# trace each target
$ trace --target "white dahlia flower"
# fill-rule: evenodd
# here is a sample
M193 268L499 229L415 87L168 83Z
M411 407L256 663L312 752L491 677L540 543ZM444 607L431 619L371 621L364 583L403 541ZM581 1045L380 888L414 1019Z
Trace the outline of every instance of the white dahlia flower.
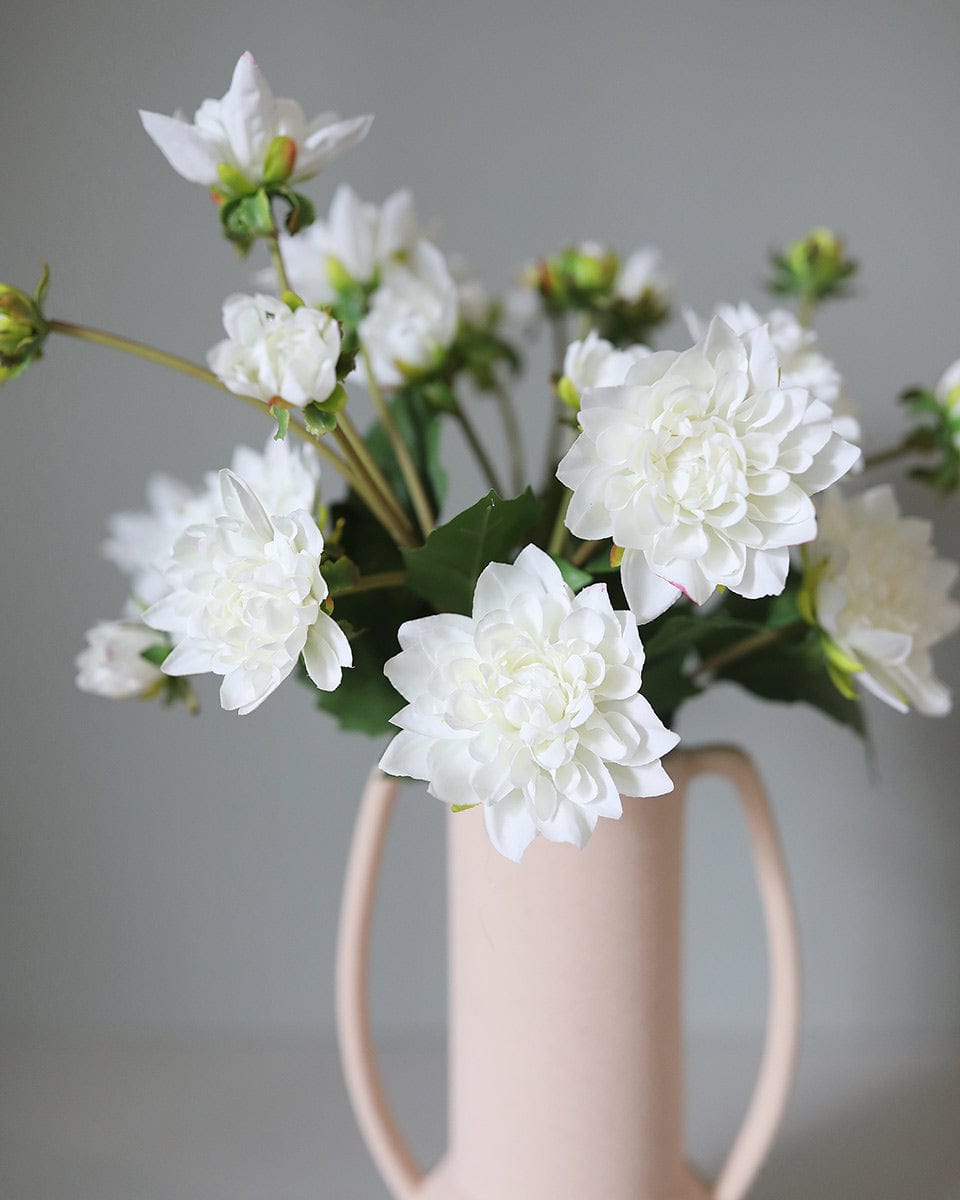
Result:
M310 513L299 509L284 515L268 515L254 492L232 472L223 470L220 479L224 515L211 524L189 526L177 542L165 574L171 591L144 613L144 623L170 634L175 646L163 664L164 673L175 676L211 672L224 676L219 695L223 708L247 714L260 705L292 671L302 653L308 675L321 690L334 691L352 658L349 642L337 624L321 607L329 589L318 570L324 541Z
M409 702L393 719L400 729L379 764L388 773L428 780L430 793L448 805L483 805L487 831L498 851L516 861L536 835L583 847L601 816L617 818L622 814L621 796L657 796L673 790L659 759L679 741L662 723L639 692L644 655L636 625L629 613L613 611L604 584L592 585L575 596L548 555L529 545L512 565L490 563L477 581L472 617L443 614L405 623L398 632L402 652L386 664L385 675Z
M814 582L812 597L817 621L844 655L861 668L854 676L864 687L901 712L913 707L927 715L945 715L952 707L949 689L934 677L930 648L960 626L960 605L946 594L959 576L956 564L937 557L931 542L931 524L926 520L901 516L895 495L889 485L878 486L848 500L836 488L826 495L820 509L818 538L807 550L809 578Z
M327 313L304 305L294 310L278 298L261 294L253 295L233 294L223 304L223 324L228 336L210 350L207 357L209 367L232 393L256 398L268 404L278 398L301 409L314 400L320 402L329 397L337 386L336 370L341 348L340 325Z
M274 97L269 84L250 53L244 53L236 65L229 90L220 100L207 99L201 104L191 125L179 111L172 117L145 111L139 112L145 130L176 171L188 180L206 187L221 186L220 165L238 172L253 189L265 181L267 151L276 137L288 137L296 149L286 177L295 182L309 179L344 151L365 138L373 119L369 115L342 120L334 113L323 113L308 123L298 102Z
M953 430L953 442L960 451L960 358L942 374L934 390L935 397L944 405L948 415L955 424Z
M623 386L586 390L580 410L581 433L557 469L558 478L573 491L565 523L581 539L611 538L623 550L622 581L629 604L641 623L664 612L682 591L702 604L720 584L749 599L782 592L789 566L789 548L816 536L816 514L810 497L844 475L860 452L833 431L830 408L799 387L780 387L777 355L764 325L739 336L721 318L714 318L703 338L687 352L655 352L632 365Z
M563 378L568 380L573 390L579 395L587 388L608 387L622 385L633 364L651 353L648 347L639 344L619 350L610 342L600 337L595 330L591 330L584 339L571 343L566 350L563 367Z
M669 303L672 289L671 282L663 271L660 252L656 248L648 246L634 251L620 267L614 286L615 295L632 303L637 303L646 296L665 306Z
M219 473L208 472L203 489L195 489L168 475L155 475L147 481L148 511L115 513L108 521L109 536L102 545L102 554L131 577L131 594L142 604L154 604L170 587L164 575L174 544L189 525L210 523L223 514ZM293 445L290 440L277 441L270 437L262 453L245 446L235 448L230 469L256 492L268 512L283 513L299 509L314 511L317 501L320 473L319 459L313 447Z
M142 656L144 651L158 643L158 634L139 621L101 621L86 633L87 645L76 658L75 664L77 668L76 687L87 693L113 699L143 697L154 691L165 679L162 671Z
M459 316L457 286L440 251L428 241L421 240L405 261L388 264L384 269L380 285L373 294L369 310L359 325L360 343L376 382L382 386L391 387L401 384L408 373L433 367L455 336Z
M291 287L308 305L332 304L337 298L336 274L345 272L354 282L371 284L387 264L412 252L422 237L411 193L406 190L396 191L380 206L362 201L348 185L342 183L335 192L326 220L319 219L295 236L281 235L280 243L286 272ZM258 275L258 282L267 287L273 286L273 272L266 270Z
M744 334L761 325L766 325L777 356L781 371L781 387L805 387L814 399L824 402L833 410L835 431L848 441L861 445L862 433L855 405L845 392L843 379L835 364L820 350L817 332L802 325L792 313L778 307L761 316L750 304L743 302L739 304L721 304L715 311L737 334ZM692 314L688 314L688 324L694 337L700 336L697 330L699 323Z

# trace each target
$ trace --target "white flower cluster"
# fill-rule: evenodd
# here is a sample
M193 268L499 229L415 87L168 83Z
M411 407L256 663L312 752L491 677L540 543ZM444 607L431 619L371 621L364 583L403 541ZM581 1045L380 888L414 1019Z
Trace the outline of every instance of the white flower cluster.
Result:
M336 192L326 221L319 220L299 235L282 239L281 246L290 286L309 303L331 303L336 299L337 283L344 274L357 284L373 288L368 310L359 327L362 355L357 372L363 377L368 363L376 383L382 387L395 387L404 381L405 374L431 367L455 338L462 303L475 312L479 303L475 276L462 272L459 286L442 253L422 233L409 191L399 191L390 196L381 207L364 202L349 187L341 186Z
M912 707L928 715L945 715L951 708L949 689L934 677L930 648L960 626L960 605L946 594L959 576L957 565L937 557L931 543L930 522L901 515L892 488L882 484L848 501L837 488L828 493L819 509L820 534L807 552L810 577L816 581L813 597L817 621L838 648L858 669L855 677L863 686L900 712Z
M294 309L276 297L260 294L255 295L233 294L223 304L223 324L228 337L209 350L208 361L209 367L232 393L258 399L269 405L278 398L293 406L302 408L313 401L322 402L332 394L337 385L337 363L342 349L339 325L328 313L304 305Z
M583 846L602 816L616 818L622 814L621 796L658 796L673 789L659 759L678 743L639 693L644 653L632 615L612 610L605 585L593 585L574 595L547 554L529 545L512 566L492 562L482 573L476 586L472 616L437 615L406 623L399 630L401 653L386 664L386 676L410 703L393 718L401 729L380 761L384 772L428 780L430 793L448 805L482 804L487 831L499 852L517 861L535 836Z
M352 656L345 636L321 607L328 590L318 570L324 542L312 514L317 502L319 467L315 451L270 439L263 454L242 446L233 453L233 470L207 474L204 488L195 490L169 477L157 476L148 485L150 512L117 514L110 522L111 535L102 549L131 579L131 614L148 605L141 621L103 622L88 633L89 646L78 659L78 685L85 690L116 697L145 694L165 675L181 675L210 671L225 676L220 696L224 707L249 713L287 677L302 652L311 679L324 691L336 687ZM163 640L155 630L170 636L174 648L163 662L162 672L141 657L142 650Z
M293 183L309 179L344 151L365 138L373 119L369 115L342 120L334 113L323 113L308 123L298 102L274 97L268 83L251 54L245 52L236 65L229 91L219 100L207 99L201 104L191 125L180 112L171 117L142 110L140 114L144 128L175 170L186 179L206 187L220 186L222 165L238 172L252 188L265 181L267 151L276 137L290 138L296 153L287 176Z
M720 584L750 599L782 592L789 566L789 548L814 538L817 517L810 497L844 475L860 453L833 430L831 410L804 388L780 386L778 359L765 325L740 336L720 318L714 318L701 341L685 352L655 352L633 364L622 386L585 390L580 410L581 433L556 472L573 493L565 522L574 534L585 539L611 538L623 549L622 582L630 605L641 624L664 612L682 592L702 604Z
M309 676L321 690L334 690L352 659L349 643L336 622L321 608L329 592L319 568L324 541L311 514L301 509L282 516L270 516L252 490L233 473L224 469L220 474L222 513L212 524L190 525L176 543L165 575L171 591L143 614L146 625L170 633L175 646L162 665L164 673L175 676L212 672L224 677L219 694L223 708L247 714L260 705L292 671L301 653Z

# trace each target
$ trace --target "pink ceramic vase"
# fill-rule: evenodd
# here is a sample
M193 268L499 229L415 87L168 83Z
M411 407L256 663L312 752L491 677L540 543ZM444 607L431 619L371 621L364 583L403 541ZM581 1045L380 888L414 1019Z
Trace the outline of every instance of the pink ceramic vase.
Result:
M602 820L584 851L538 839L516 865L494 851L477 810L449 816L448 876L449 998L449 1151L440 1164L424 1176L405 1147L384 1099L370 1037L366 990L367 948L379 863L398 782L374 771L364 793L347 870L338 951L338 1024L345 1077L360 1128L391 1194L399 1200L738 1200L746 1194L772 1141L789 1090L796 1049L799 1008L799 974L795 923L784 866L767 800L751 760L734 748L711 747L673 753L665 763L676 785L671 796L625 800L621 821ZM753 847L768 937L770 984L767 1039L757 1085L740 1134L716 1183L704 1184L686 1164L682 1147L681 857L685 791L690 781L706 773L727 777L740 794Z

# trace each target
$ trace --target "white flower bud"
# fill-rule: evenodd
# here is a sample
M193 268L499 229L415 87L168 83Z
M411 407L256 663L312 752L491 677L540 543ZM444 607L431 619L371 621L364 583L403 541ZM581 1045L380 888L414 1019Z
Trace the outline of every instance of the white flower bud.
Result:
M142 697L153 691L165 678L159 667L142 657L142 653L162 640L154 630L138 621L101 621L86 633L87 646L76 658L76 686L87 693L113 699Z

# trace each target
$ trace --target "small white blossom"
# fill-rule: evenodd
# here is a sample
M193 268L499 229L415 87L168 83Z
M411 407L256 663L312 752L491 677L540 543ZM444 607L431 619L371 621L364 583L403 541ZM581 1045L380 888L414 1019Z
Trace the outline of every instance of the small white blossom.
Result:
M235 294L227 298L223 307L223 324L228 337L212 348L207 356L210 368L231 392L271 403L277 397L300 409L313 401L323 401L329 397L337 385L336 369L341 347L339 324L328 314L305 305L293 310L284 302L272 296Z
M669 302L672 289L672 284L662 269L660 252L654 247L644 247L632 253L620 267L614 286L615 295L629 302L637 303L646 296L654 299L665 307Z
M208 472L205 478L205 488L195 489L167 475L154 475L147 483L148 511L115 513L108 522L110 536L103 544L101 552L131 578L131 591L140 604L152 604L169 590L164 573L177 539L190 524L212 523L223 512L218 472ZM269 438L262 453L241 445L235 449L230 469L257 493L268 512L286 513L297 509L313 510L316 504L320 475L319 458L311 446L293 446L289 440L279 441Z
M413 252L422 237L412 195L408 190L396 191L379 206L362 201L348 185L342 184L336 189L326 221L319 219L295 236L282 235L280 242L286 271L292 290L309 304L323 305L335 302L337 291L331 272L344 272L358 284L371 284L387 264ZM272 286L272 274L268 269L257 277L262 286Z
M337 624L321 607L329 589L318 570L324 539L309 513L302 510L270 517L253 491L229 470L220 473L223 514L213 524L193 525L179 538L166 571L171 591L143 615L146 624L170 634L175 646L163 664L164 673L175 676L211 672L224 676L219 695L223 708L246 714L258 707L292 671L301 653L309 676L321 690L334 691L352 658L349 642Z
M564 359L564 376L579 395L588 388L617 386L623 384L632 365L652 352L647 347L639 344L622 349L615 348L612 343L600 337L595 330L591 330L584 339L572 343L568 346Z
M157 644L160 639L155 631L136 621L101 621L86 633L87 645L76 658L76 686L87 693L113 699L122 699L147 696L163 682L164 676L160 669L142 656L144 651Z
M601 816L617 818L622 814L621 796L657 796L673 790L659 759L678 743L639 693L644 652L631 614L612 610L605 584L592 585L575 596L548 555L529 545L512 565L488 564L477 582L472 617L444 614L405 623L398 632L402 652L386 664L385 675L410 703L392 719L401 728L379 764L388 773L428 780L430 793L448 805L483 804L487 831L498 851L516 861L536 835L583 847Z
M208 99L201 104L191 125L180 112L171 117L142 110L140 114L145 130L177 172L188 180L206 187L218 187L221 181L218 167L222 164L240 173L253 189L264 181L265 159L273 139L282 136L291 139L297 150L289 178L294 182L309 179L345 150L365 138L373 118L368 115L341 121L336 113L323 113L308 123L299 104L289 99L275 98L268 83L251 54L245 52L236 65L229 90L220 100Z
M397 386L404 381L405 374L432 367L455 337L458 320L457 287L440 251L429 242L421 239L406 261L387 264L383 271L381 284L373 294L369 311L359 324L360 341L376 382L385 387Z
M556 472L573 493L566 519L569 529L584 540L610 537L623 549L622 582L631 608L642 623L662 613L683 591L700 604L721 584L748 599L782 592L789 566L789 547L811 540L817 532L812 496L847 472L860 452L833 431L830 409L801 387L781 388L777 358L765 326L741 336L715 317L702 340L686 352L656 352L634 363L621 387L586 389L579 412L582 431Z
M720 304L715 311L737 334L745 334L761 325L766 325L777 356L781 372L781 387L805 387L813 398L826 404L833 410L835 431L846 440L861 445L862 433L854 403L845 392L843 379L835 364L820 350L817 332L802 325L792 313L778 307L763 315L759 314L749 303L735 304ZM688 323L692 336L698 337L699 322L693 314L687 313Z
M953 431L953 440L956 447L960 451L960 358L943 373L934 390L935 397L944 405L948 415L955 424Z
M848 501L836 488L826 495L819 511L820 532L808 552L808 571L816 582L813 597L817 621L840 650L863 668L854 678L892 707L904 712L911 706L928 715L945 715L951 708L950 690L934 677L930 648L960 626L960 605L946 595L959 575L956 564L937 557L931 542L931 524L925 520L902 516L890 485L880 485Z

